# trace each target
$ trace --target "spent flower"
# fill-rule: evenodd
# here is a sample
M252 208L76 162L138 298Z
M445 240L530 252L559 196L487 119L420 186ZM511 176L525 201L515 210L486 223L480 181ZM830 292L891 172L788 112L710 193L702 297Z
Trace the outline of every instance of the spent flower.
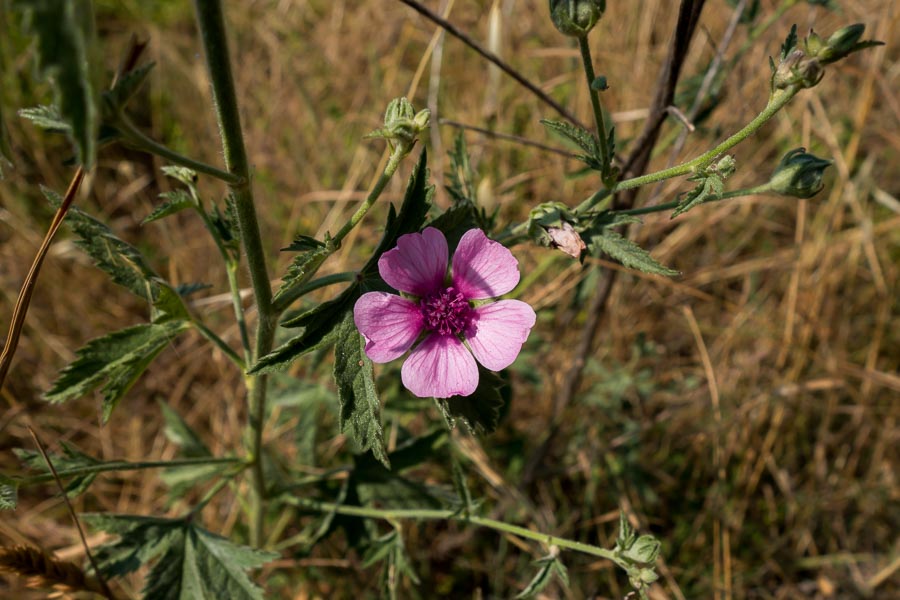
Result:
M451 270L448 275L449 250L446 239L440 231L430 227L421 232L401 236L395 248L382 255L378 264L380 274L386 283L401 292L404 296L383 292L370 292L361 296L354 306L354 319L357 327L366 340L365 353L375 363L388 363L413 349L401 368L402 384L418 397L446 398L454 395L469 396L477 389L479 375L476 361L488 369L496 371L507 367L514 361L536 320L535 312L527 303L517 300L503 300L486 303L481 302L510 292L519 282L518 262L507 248L491 240L479 229L469 230L463 235L453 256Z

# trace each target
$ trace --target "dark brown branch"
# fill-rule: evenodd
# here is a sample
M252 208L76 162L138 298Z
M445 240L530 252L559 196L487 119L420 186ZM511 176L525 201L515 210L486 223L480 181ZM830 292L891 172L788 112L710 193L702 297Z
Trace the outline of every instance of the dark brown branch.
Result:
M550 106L571 123L583 128L586 128L577 118L543 91L496 55L485 48L451 23L415 0L398 0L421 14L461 41L479 54L484 58L498 67L503 71L549 106Z

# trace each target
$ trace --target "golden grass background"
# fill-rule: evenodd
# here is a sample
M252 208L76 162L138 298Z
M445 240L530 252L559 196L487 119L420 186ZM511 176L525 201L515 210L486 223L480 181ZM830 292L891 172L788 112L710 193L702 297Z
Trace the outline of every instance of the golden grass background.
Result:
M900 201L900 63L897 48L900 12L891 0L842 1L843 15L799 3L778 19L728 75L727 94L707 125L689 138L679 158L693 157L748 121L766 104L770 55L775 55L792 22L825 34L854 21L867 24L866 36L887 43L830 67L822 84L801 94L761 132L734 150L739 169L729 187L764 181L783 152L800 145L835 161L825 191L809 201L759 196L699 208L676 220L653 214L631 235L684 275L671 281L627 273L618 280L580 395L565 409L563 429L531 486L520 486L522 464L540 443L581 330L577 283L589 272L544 248L518 247L524 274L539 273L522 296L540 309L540 323L520 363L513 404L501 432L483 439L461 439L471 460L472 482L498 517L573 538L612 545L619 508L665 544L654 598L887 598L900 591L900 485L897 481L900 400ZM437 39L435 26L394 0L227 2L236 77L261 218L276 277L290 259L277 253L297 232L320 235L341 225L378 171L384 144L360 139L379 124L389 99L408 94L418 109L437 94L434 134L427 140L433 179L440 184L455 130L437 123L446 118L558 145L537 121L558 116L453 38ZM136 460L175 456L162 431L157 399L163 399L186 416L216 453L239 447L243 414L239 373L198 335L185 335L159 358L106 425L99 426L98 396L54 407L40 396L86 340L146 319L146 309L104 278L63 234L45 264L0 409L0 465L6 472L18 469L11 447L30 447L28 424L52 447L69 440L96 457ZM104 66L112 73L133 32L150 41L145 57L158 63L131 113L144 131L185 153L219 165L222 157L189 2L96 2ZM185 216L142 227L139 223L169 187L156 159L117 147L102 152L77 204L103 217L120 235L148 253L159 272L175 283L203 281L214 287L196 297L195 310L237 344L218 258L197 220ZM0 316L6 321L50 217L38 186L62 190L71 172L66 143L15 118L12 110L49 100L49 88L31 82L31 51L9 15L2 15L3 103L16 154L15 168L0 185ZM426 597L510 597L528 581L540 549L479 530L410 523L404 533ZM456 0L448 19L487 45L494 6L495 47L504 58L588 123L591 113L575 46L551 27L543 0ZM639 130L675 22L676 1L612 2L592 38L596 67L612 84L602 98L615 119L621 149ZM523 218L540 201L576 204L600 184L589 177L571 177L578 165L556 155L468 133L482 198L499 206L501 223ZM333 538L303 559L281 561L268 581L286 583L283 598L376 597L376 572L361 570L359 557ZM38 545L63 560L82 560L83 550L54 489L23 489L19 510L0 519L0 545ZM153 473L101 476L76 509L161 514L166 489ZM548 588L548 598L623 598L628 586L606 563L566 554L573 588ZM732 13L726 2L710 1L683 74L699 73L714 54ZM386 212L384 200L344 251L325 268L339 272L360 266ZM239 523L238 507L225 498L205 512L208 524L227 536ZM666 201L687 187L682 180L643 190L638 202ZM326 419L318 441L330 454L344 446L335 424ZM26 598L23 580L0 580L0 597ZM412 161L386 190L387 201L400 199ZM290 432L275 431L270 442L288 453ZM328 380L303 360L291 373ZM204 180L207 199L220 199L224 188ZM739 29L726 55L741 48L747 29ZM667 150L654 159L654 169L668 164ZM762 0L763 16L773 13L775 1ZM432 45L442 56L439 68L432 66ZM438 185L437 202L446 207L449 198Z

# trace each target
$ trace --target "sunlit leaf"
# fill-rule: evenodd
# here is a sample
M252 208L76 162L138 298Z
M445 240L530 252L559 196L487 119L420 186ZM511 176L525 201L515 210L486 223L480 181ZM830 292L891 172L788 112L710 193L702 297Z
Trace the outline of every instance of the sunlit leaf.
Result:
M504 404L509 401L511 392L509 386L495 373L487 370L479 365L479 383L474 393L468 396L453 396L449 398L435 400L448 424L454 427L457 420L461 420L473 434L489 434L496 430L499 422L500 411Z
M18 497L18 483L17 481L2 474L0 474L0 510L13 510L17 507Z
M669 276L675 276L680 273L665 266L657 261L645 250L632 241L610 229L606 229L599 234L592 235L588 244L592 254L596 255L599 251L606 254L622 263L626 267L648 273Z

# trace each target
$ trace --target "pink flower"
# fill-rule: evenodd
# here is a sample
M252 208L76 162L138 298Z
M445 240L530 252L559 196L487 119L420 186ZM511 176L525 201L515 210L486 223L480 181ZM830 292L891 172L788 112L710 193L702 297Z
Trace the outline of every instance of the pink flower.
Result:
M448 278L448 246L444 235L435 228L427 228L422 232L400 236L396 248L383 254L378 263L380 275L392 287L414 297L408 298L383 292L370 292L361 296L354 306L355 324L366 340L365 353L375 363L387 363L406 353L424 333L422 341L414 347L401 369L402 384L417 396L445 398L455 395L467 396L474 392L478 384L478 370L476 359L486 368L496 371L507 367L514 361L537 318L529 304L516 300L505 300L473 306L473 302L496 297L511 291L519 282L518 263L509 250L490 239L479 229L471 229L462 236L452 260L452 275Z

